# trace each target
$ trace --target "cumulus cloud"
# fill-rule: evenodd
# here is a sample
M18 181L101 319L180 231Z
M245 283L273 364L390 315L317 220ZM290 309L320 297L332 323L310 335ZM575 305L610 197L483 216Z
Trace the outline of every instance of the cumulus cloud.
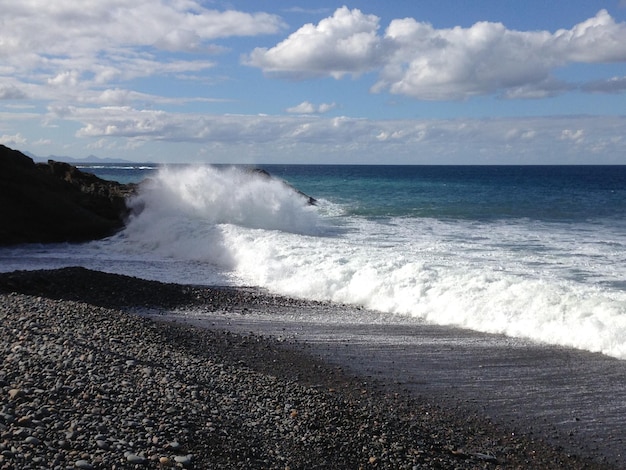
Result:
M564 58L569 62L592 63L600 63L621 62L626 60L626 50L624 46L626 38L626 23L616 23L606 10L600 10L596 16L576 25L571 30L559 30L551 36L549 47L558 53L562 53Z
M26 2L3 2L0 35L0 77L20 77L21 82L35 87L35 99L48 99L55 89L63 88L68 99L70 88L84 89L155 75L195 72L212 67L213 63L204 57L222 49L210 42L219 38L276 33L286 26L278 16L265 13L248 13L237 11L219 11L207 9L198 1L137 0L130 2L123 0L80 2L72 0L33 0ZM185 56L174 53L195 53Z
M3 2L0 35L0 128L3 141L16 146L45 144L51 140L32 141L36 129L56 127L54 143L58 149L74 146L76 154L87 148L128 149L149 145L165 159L176 159L182 142L204 149L208 158L242 158L253 153L267 161L280 153L282 162L297 157L306 161L345 162L374 162L383 154L397 163L452 163L462 161L466 154L470 163L504 162L515 152L518 163L551 156L578 155L583 159L600 151L605 155L623 156L626 151L626 122L618 117L467 120L379 120L321 116L337 104L306 100L286 109L290 116L237 115L211 115L201 106L188 106L189 114L171 112L171 105L213 101L198 91L201 82L194 80L215 66L213 54L224 49L212 42L227 36L278 33L286 27L278 16L268 14L209 10L201 0L121 0L78 2L72 0ZM605 10L569 29L555 31L514 31L499 23L481 22L468 27L440 29L412 18L397 19L383 26L379 17L342 6L319 23L303 25L273 47L256 48L242 60L272 76L299 79L318 77L353 78L366 74L374 92L385 92L427 100L447 100L494 94L504 98L542 98L573 90L597 93L623 93L626 89L625 76L585 83L569 83L555 77L555 69L571 64L626 61L626 25L615 22ZM73 135L85 139L80 145L56 139L69 129L80 129ZM129 158L144 159L145 154L136 153ZM168 156L163 148L173 144ZM38 111L47 104L47 115ZM157 75L159 80L143 80Z
M0 144L11 146L21 146L27 142L26 138L19 133L12 135L7 135L7 134L0 136Z
M293 114L322 114L327 112L331 110L336 107L336 103L324 103L316 105L308 101L305 101L294 107L287 108L286 111Z
M262 68L266 73L297 78L306 78L320 76L329 76L340 78L347 74L362 74L378 66L381 60L381 38L377 33L379 26L379 18L374 15L365 15L359 9L349 10L346 6L336 10L333 16L322 20L317 25L309 24L304 25L285 40L271 49L257 48L244 60L246 64Z
M273 48L257 48L244 60L246 64L260 68L270 75L304 78L328 76L339 79L346 75L375 71L379 73L378 79L372 88L374 92L387 91L424 100L460 100L477 95L498 94L507 98L538 98L555 95L575 87L553 77L554 69L575 63L605 63L626 61L626 23L616 23L606 10L600 10L597 15L569 29L562 29L552 33L547 31L517 31L509 29L501 23L479 22L467 28L458 27L438 29L427 23L411 18L393 20L382 34L379 30L379 17L366 15L359 10L343 7L316 25L306 24Z
M110 50L128 46L146 46L179 51L195 51L207 45L207 41L225 37L274 33L284 26L280 17L265 13L248 13L236 11L219 11L206 9L198 2L192 0L169 2L162 0L138 0L131 2L124 0L112 0L105 2L78 2L71 0L57 0L53 2L42 0L34 0L27 2L5 2L3 6L3 28L0 34L0 41L3 45L3 56L11 56L23 52L56 56L91 54L106 49Z

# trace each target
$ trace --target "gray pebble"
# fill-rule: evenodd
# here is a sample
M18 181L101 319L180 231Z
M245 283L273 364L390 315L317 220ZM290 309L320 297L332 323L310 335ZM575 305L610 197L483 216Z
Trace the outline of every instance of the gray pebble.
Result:
M92 464L86 460L77 460L74 464L75 467L79 469L86 470L91 470L94 468Z
M175 462L180 464L184 466L186 466L190 465L194 457L190 454L183 456L175 456L174 459Z
M109 450L110 449L110 445L106 441L102 440L98 439L100 440L96 440L96 444L98 448L105 450Z
M37 438L32 436L28 436L24 441L26 444L37 445L41 444L41 441Z
M127 462L134 464L144 465L148 462L146 458L142 456L131 453L129 453L126 457Z
M173 450L177 450L180 448L180 444L176 441L172 441L167 444L167 448L168 447Z

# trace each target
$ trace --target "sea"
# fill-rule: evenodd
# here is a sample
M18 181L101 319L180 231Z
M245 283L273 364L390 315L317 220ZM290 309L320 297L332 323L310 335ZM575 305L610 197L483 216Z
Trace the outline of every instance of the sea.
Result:
M249 166L173 165L133 164L125 165L85 165L81 169L118 182L142 182L138 195L128 203L133 211L124 230L107 239L80 244L34 244L0 248L0 271L78 266L162 281L198 285L254 286L268 292L300 298L348 304L423 323L447 325L601 353L626 360L626 166L392 166L342 165L259 165L271 178ZM301 192L315 199L313 205Z

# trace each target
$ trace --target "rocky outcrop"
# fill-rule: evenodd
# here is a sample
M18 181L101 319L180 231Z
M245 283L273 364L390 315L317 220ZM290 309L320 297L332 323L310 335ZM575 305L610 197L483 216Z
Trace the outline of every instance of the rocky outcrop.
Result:
M136 185L126 185L104 180L66 163L52 161L36 164L32 159L18 151L0 145L0 245L36 242L75 242L103 238L122 228L127 215L126 198L136 190Z
M285 181L282 181L283 184L300 196L306 199L308 205L317 205L317 200L301 191ZM263 169L255 168L249 171L264 178L270 179L274 178L270 173Z

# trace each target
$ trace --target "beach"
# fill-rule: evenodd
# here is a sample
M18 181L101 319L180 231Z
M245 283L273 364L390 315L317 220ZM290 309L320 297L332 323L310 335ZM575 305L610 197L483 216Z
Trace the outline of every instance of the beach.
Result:
M623 436L613 435L619 420L590 424L584 410L596 411L598 421L623 400L611 390L598 397L586 382L568 383L573 370L588 372L576 377L581 381L596 371L596 382L618 384L624 373L622 361L572 351L511 342L497 337L493 342L474 332L475 341L455 341L457 330L421 325L410 336L422 336L422 349L393 333L394 324L326 324L326 331L313 321L298 321L305 311L323 313L346 306L284 298L250 288L217 288L168 284L77 268L0 274L2 346L0 437L0 468L382 468L624 468L624 459L618 452ZM543 410L546 427L526 411L532 408ZM558 389L561 378L561 394L541 397L542 391ZM528 400L526 404L510 392L517 389ZM574 362L591 358L590 362L574 368ZM375 337L395 338L392 345ZM498 389L502 391L499 402L492 393ZM586 432L597 432L591 440Z

